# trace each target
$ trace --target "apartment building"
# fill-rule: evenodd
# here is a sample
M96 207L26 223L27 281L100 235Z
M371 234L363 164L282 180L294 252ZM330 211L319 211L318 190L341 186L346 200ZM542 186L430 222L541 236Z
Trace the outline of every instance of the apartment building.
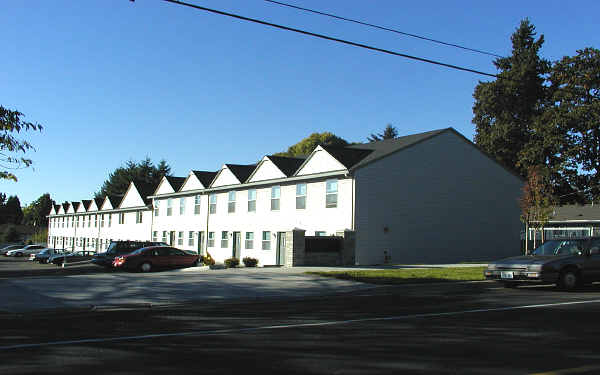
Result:
M479 150L474 144L452 128L448 128L377 142L341 147L318 146L307 158L291 158L268 155L252 165L225 164L217 171L192 171L185 177L164 177L157 187L139 187L132 183L123 197L105 197L102 201L94 200L67 203L53 207L49 217L49 243L55 247L104 249L111 239L151 240L167 242L179 248L210 253L218 262L233 256L240 258L247 256L258 258L260 265L300 265L305 261L304 236L336 236L345 238L345 255L340 262L347 264L442 262L469 260L487 260L519 253L519 209L517 203L523 180Z

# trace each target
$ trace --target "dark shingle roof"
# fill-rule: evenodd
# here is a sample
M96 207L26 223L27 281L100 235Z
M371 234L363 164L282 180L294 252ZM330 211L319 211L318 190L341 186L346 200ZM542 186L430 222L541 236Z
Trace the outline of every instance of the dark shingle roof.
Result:
M373 152L373 150L344 147L320 146L324 149L348 169L352 168L354 166Z
M107 197L111 204L113 209L118 207L123 198L123 196L109 195Z
M75 213L78 209L80 205L80 202L71 202L71 203L73 207Z
M98 210L99 210L104 200L103 198L94 198L94 201Z
M165 176L165 177L175 192L179 191L186 178L184 177Z
M292 176L302 164L305 161L306 157L286 157L280 156L268 155L267 157L288 177Z
M62 203L62 206L65 213L67 212L70 206L70 203L66 202Z
M60 205L55 204L54 207L55 212L58 213L59 208L60 210Z
M205 188L209 186L218 172L202 171L198 171L194 170L192 171L196 177L202 184Z
M256 164L246 165L229 164L225 164L227 167L241 183L244 183L247 179L252 173L256 167Z
M359 168L369 163L384 157L390 154L413 145L420 142L438 135L453 128L445 128L401 137L397 138L367 143L348 146L349 149L354 149L371 150L372 152L360 160L352 166L353 170Z
M146 205L150 204L152 200L146 197L153 195L153 194L158 186L153 184L141 182L134 183L134 184L138 192Z
M552 217L550 220L551 222L558 221L600 221L600 205L565 205L563 206L558 206L554 208Z
M82 201L85 211L87 211L88 210L90 206L92 201L90 200L82 200L81 203Z

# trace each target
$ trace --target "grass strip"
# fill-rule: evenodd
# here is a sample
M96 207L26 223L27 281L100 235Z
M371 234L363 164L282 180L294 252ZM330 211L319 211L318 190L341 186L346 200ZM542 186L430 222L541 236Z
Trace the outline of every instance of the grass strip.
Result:
M308 274L323 276L375 284L398 284L421 283L426 283L450 281L473 281L484 280L483 271L485 267L452 267L450 268L405 269L368 270L346 271L314 272L305 272Z

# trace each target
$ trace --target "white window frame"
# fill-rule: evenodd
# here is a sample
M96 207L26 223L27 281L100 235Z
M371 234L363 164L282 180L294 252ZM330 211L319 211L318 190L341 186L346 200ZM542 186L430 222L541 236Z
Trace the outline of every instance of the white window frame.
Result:
M172 216L173 206L173 198L168 198L167 201L167 216Z
M228 248L228 231L221 231L221 248Z
M271 250L271 232L269 231L263 231L262 234L262 242L261 246L262 250Z
M228 213L235 213L236 203L236 191L230 191L228 194Z
M208 238L207 236L208 241L207 243L207 247L212 248L216 247L215 246L215 233L214 231L212 232L208 232Z
M143 211L136 211L136 223L139 224L143 222Z
M209 197L209 214L216 214L217 208L217 194L210 194Z
M201 202L201 196L200 194L196 194L194 198L194 213L195 215L199 215L200 214Z
M248 199L247 212L256 212L256 204L257 190L255 189L249 189L248 192Z
M185 197L181 197L179 200L179 214L181 215L185 215L185 202L186 198Z
M271 189L271 211L278 211L280 210L281 192L281 186L277 185L279 186L273 186Z
M253 249L254 232L246 232L245 243L245 248L248 249Z
M163 243L167 243L167 238L168 232L166 231L162 231L162 241Z
M121 213L119 213L119 218L118 216L119 224L125 224L125 213L123 212Z
M195 232L193 231L189 231L188 240L188 246L194 246L194 242Z
M296 209L306 209L307 191L307 184L305 183L299 183L297 184L296 185Z
M160 202L159 200L155 200L154 203L154 216L159 216L160 208Z
M184 231L178 231L177 242L178 246L183 246Z
M336 179L326 180L326 192L325 207L328 208L335 208L337 207L338 199L338 180ZM330 184L333 184L331 183L335 183L335 192L334 190L330 190ZM330 196L331 197L335 197L335 203L329 203Z
M153 231L152 234L152 241L154 242L158 242L158 231Z

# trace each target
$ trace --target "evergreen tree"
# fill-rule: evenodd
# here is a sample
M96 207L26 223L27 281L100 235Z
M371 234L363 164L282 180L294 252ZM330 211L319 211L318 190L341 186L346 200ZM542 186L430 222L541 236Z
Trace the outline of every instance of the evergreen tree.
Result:
M287 156L291 157L300 156L305 156L311 153L318 145L335 146L341 147L349 145L347 141L329 132L324 132L322 133L314 133L288 148L287 152L281 152L274 155L280 156Z
M549 72L550 63L538 55L544 42L543 34L536 40L535 27L526 18L511 37L512 45L512 54L507 57L495 59L494 64L499 71L497 80L489 82L480 82L476 87L473 95L475 100L473 108L474 117L472 121L476 126L475 143L506 166L514 168L525 176L529 166L546 163L547 156L545 150L539 148L544 143L535 131L547 102L547 91L544 86L545 76Z
M3 218L0 219L3 223L16 224L21 224L23 220L23 214L19 199L17 196L10 196L6 201L3 208L2 213Z
M380 141L381 140L397 138L398 136L398 132L396 128L390 124L387 124L387 125L383 132L378 134L373 134L373 133L366 139L370 142Z
M95 195L96 198L102 198L108 195L123 196L131 182L139 184L148 184L156 187L164 175L170 176L170 166L162 159L156 167L148 157L144 160L138 163L132 160L127 161L124 165L118 168L111 173L100 189Z
M41 196L35 201L30 204L23 209L23 223L27 225L41 227L47 227L48 223L48 218L45 216L49 214L52 207L53 202L50 197L50 193L46 193Z

